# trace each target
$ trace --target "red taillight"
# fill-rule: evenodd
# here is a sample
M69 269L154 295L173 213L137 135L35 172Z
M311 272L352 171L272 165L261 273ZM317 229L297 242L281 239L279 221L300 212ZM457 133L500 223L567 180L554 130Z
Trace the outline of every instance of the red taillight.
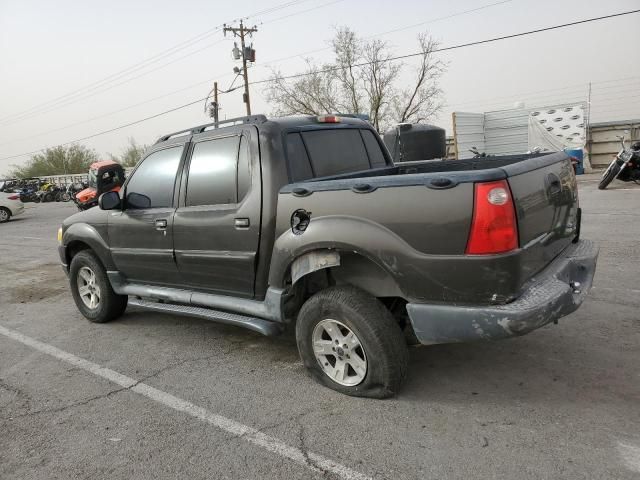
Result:
M316 120L320 123L340 123L340 117L333 115L326 115L322 116L318 116Z
M18 195L12 195L8 197L7 196L8 200L19 200L20 198L20 196Z
M507 252L518 248L518 235L514 204L508 184L505 179L500 181L475 184L474 210L471 228L466 250L466 254L475 255L494 254Z

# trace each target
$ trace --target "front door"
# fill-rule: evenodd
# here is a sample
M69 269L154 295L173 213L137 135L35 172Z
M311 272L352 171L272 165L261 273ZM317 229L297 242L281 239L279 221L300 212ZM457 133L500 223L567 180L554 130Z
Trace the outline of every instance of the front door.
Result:
M119 270L131 282L164 285L177 285L180 281L173 250L174 194L176 190L176 178L183 155L184 142L169 145L153 152L143 159L125 185L123 210L111 213L108 222L109 241L113 260Z
M222 134L216 131L207 132L193 137L190 158L185 164L179 205L174 218L174 242L176 261L184 283L196 289L251 298L254 293L255 273L260 234L261 210L261 178L256 128L246 127L232 134Z

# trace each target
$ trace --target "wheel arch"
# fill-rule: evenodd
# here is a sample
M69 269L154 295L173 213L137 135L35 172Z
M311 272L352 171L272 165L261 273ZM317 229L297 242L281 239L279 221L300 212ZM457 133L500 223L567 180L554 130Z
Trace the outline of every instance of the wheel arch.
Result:
M65 251L66 265L70 265L72 258L79 252L85 250L91 250L98 258L106 270L116 270L116 267L111 256L110 250L107 244L96 228L87 224L73 224L64 232L63 239L63 243Z
M350 285L358 288L377 298L392 297L406 298L396 280L391 273L368 256L358 252L339 249L316 249L296 257L290 264L287 270L287 282L290 279L293 288L300 282L303 282L313 276L317 277L327 273L330 277L330 283L337 286Z

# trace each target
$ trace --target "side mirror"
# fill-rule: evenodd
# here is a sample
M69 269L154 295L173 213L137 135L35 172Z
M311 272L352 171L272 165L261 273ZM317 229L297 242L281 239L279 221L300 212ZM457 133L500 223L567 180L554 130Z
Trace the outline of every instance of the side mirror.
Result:
M128 208L137 209L146 209L151 208L151 201L149 197L145 195L132 192L128 194L127 193L126 202Z
M99 208L103 210L116 210L121 208L121 200L118 192L111 191L103 194L99 196L98 202Z

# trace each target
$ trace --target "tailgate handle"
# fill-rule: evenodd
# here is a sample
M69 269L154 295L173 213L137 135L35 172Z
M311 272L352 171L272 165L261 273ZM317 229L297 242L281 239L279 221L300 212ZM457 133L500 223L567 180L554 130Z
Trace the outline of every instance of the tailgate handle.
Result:
M446 177L438 177L430 180L426 185L428 188L435 189L446 189L454 187L458 184L451 179Z
M558 176L552 173L547 176L547 182L546 180L548 192L551 196L558 193L562 190L562 185L560 180Z
M311 195L311 191L305 188L301 187L296 187L292 189L292 191L293 195L299 197L305 197L309 195Z
M352 191L356 193L368 193L373 191L376 189L372 185L363 183L359 183L352 186Z

